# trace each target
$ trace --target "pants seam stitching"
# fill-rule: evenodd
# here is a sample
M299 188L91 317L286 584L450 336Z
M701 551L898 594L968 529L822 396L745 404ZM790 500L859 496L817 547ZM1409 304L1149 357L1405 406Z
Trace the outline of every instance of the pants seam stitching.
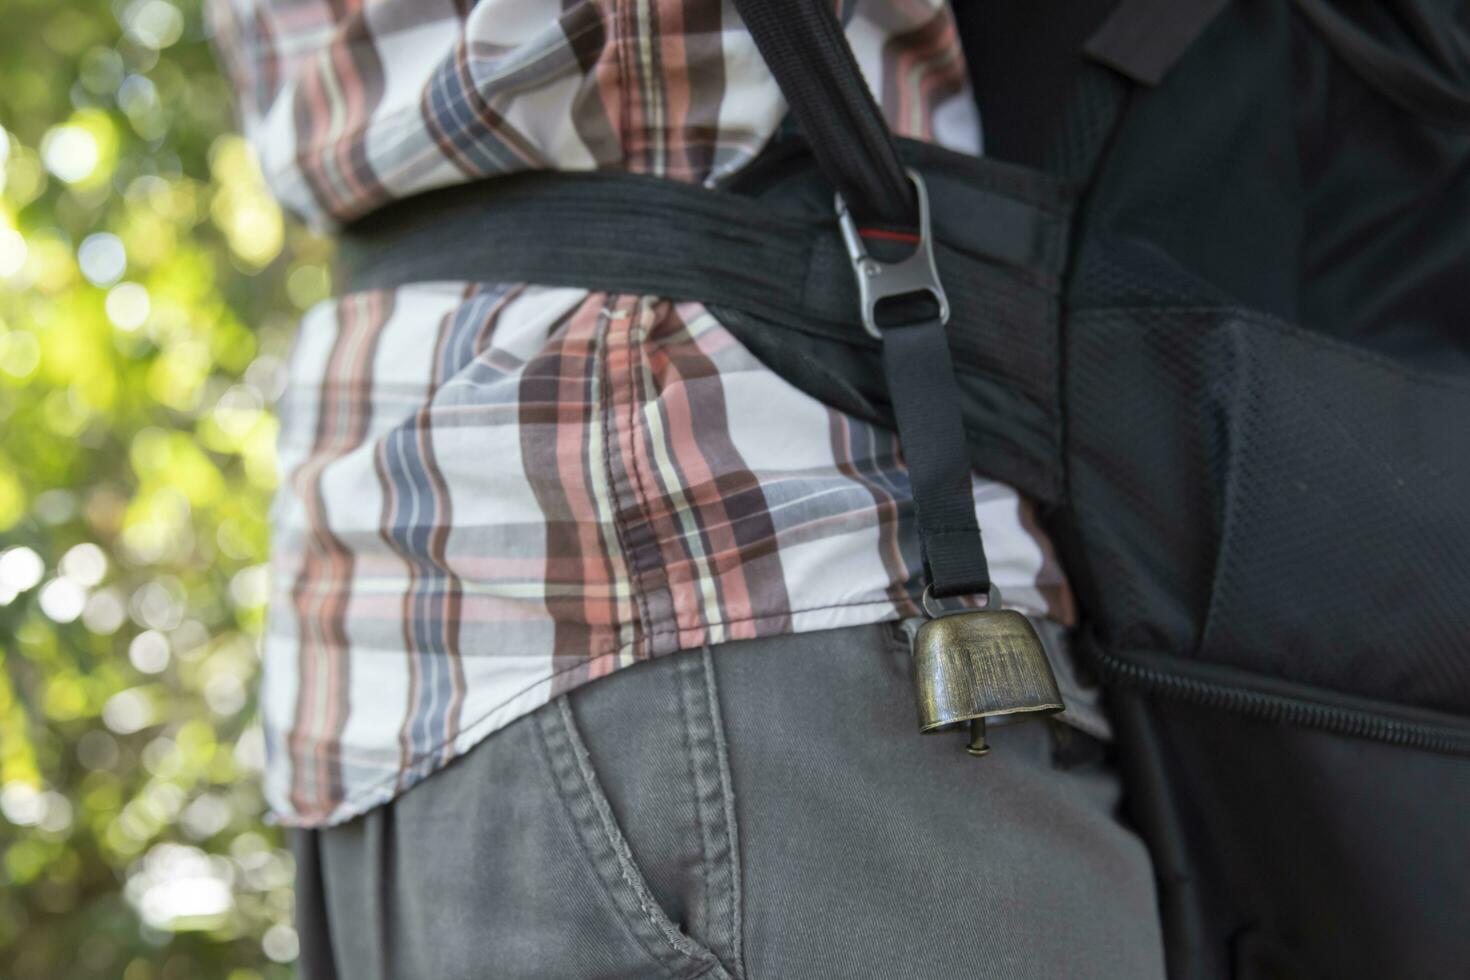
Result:
M691 980L708 974L711 957L681 934L670 935L666 924L660 921L662 913L649 905L651 899L635 877L636 871L624 841L618 846L621 835L610 822L611 814L604 811L605 801L594 789L596 775L590 772L589 761L578 751L580 739L576 734L567 699L562 697L548 705L549 711L539 714L538 732L552 766L552 780L558 795L571 820L573 833L584 851L594 844L573 809L564 781L564 774L574 777L576 792L593 811L595 844L613 859L623 888L632 894L618 894L592 855L587 854L593 873L606 889L614 912L631 926L639 920L628 916L630 896L643 918L641 924L632 931L636 942L663 972L676 980ZM665 960L669 952L684 961L678 969ZM641 934L644 928L652 928L653 937ZM650 948L649 940L656 937L656 948ZM566 774L568 764L573 771Z
M707 917L711 906L711 880L713 869L709 846L709 835L705 819L704 781L701 776L696 755L695 721L689 703L690 694L687 664L690 658L680 658L676 667L676 679L678 687L678 706L685 743L685 760L693 796L693 818L701 861L699 870L700 884L703 895L700 916L702 920ZM700 921L701 928L711 926L710 922Z
M716 766L724 817L724 827L726 843L726 863L728 871L729 944L733 970L741 979L747 974L744 959L742 904L743 892L733 786L723 719L719 706L717 684L711 647L706 645L701 649L700 658L705 680L704 689L716 761Z

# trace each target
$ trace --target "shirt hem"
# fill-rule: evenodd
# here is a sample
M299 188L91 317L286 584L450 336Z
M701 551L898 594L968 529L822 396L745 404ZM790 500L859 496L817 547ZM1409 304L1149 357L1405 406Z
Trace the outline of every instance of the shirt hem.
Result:
M441 744L410 758L402 770L381 781L349 794L324 816L305 816L276 794L267 793L273 824L296 829L324 829L342 824L384 805L457 759L492 734L549 703L554 682L567 673L581 671L597 678L613 673L625 665L634 645L633 641L544 676L509 699L499 703L462 729L450 743ZM838 603L804 609L784 615L792 625L787 633L802 633L896 621L904 617L889 598L855 603ZM668 656L707 646L720 646L746 638L738 637L715 643L699 642L685 644L682 639L686 635L707 636L711 631L728 630L737 622L722 619L697 627L675 630L681 640L678 648L656 656Z

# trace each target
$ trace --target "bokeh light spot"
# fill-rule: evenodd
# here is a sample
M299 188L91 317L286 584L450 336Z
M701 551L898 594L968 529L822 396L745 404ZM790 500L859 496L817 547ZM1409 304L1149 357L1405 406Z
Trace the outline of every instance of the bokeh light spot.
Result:
M39 583L45 571L44 562L34 550L26 546L16 546L0 552L0 588L7 589L17 593L29 590Z
M120 329L127 331L135 330L146 322L151 306L148 291L142 285L132 282L122 282L111 289L106 297L105 308L109 320Z
M59 564L59 569L63 575L83 586L90 587L98 585L106 575L108 567L106 555L100 547L90 542L84 542L69 549L62 558Z
M78 250L78 263L84 277L95 285L105 288L111 286L123 277L127 264L127 254L121 239L111 233L103 232L91 235L84 239Z
M279 963L288 963L293 961L299 956L299 937L293 928L283 924L276 924L267 931L262 940L262 947L267 956L272 960Z
M154 720L154 708L151 700L142 692L135 688L122 691L109 698L103 709L103 720L110 730L121 735L133 734L152 724Z
M140 672L148 674L157 674L166 669L170 659L170 647L167 639L156 630L147 630L138 634L130 643L128 653L130 662Z
M177 42L182 35L184 24L182 12L167 0L136 0L126 7L120 19L128 36L142 46L156 50L166 48Z
M58 578L47 583L39 592L39 602L42 612L53 621L62 624L73 622L81 615L86 603L86 591L75 582L65 578Z
M115 590L105 589L92 594L89 598L82 614L82 620L87 629L95 634L104 636L113 634L121 627L126 618L126 607Z
M41 356L40 346L35 336L28 331L12 331L0 338L0 369L14 378L24 380L36 371L40 364Z
M62 125L53 128L46 133L41 145L42 158L47 169L60 179L69 183L77 183L89 177L98 166L100 154L98 145L94 136L84 128L74 125Z
M0 813L11 823L18 826L30 826L39 823L45 811L45 805L40 791L33 785L17 781L12 781L5 784L0 790Z
M26 240L20 232L11 227L0 227L0 278L10 278L25 267L29 252Z

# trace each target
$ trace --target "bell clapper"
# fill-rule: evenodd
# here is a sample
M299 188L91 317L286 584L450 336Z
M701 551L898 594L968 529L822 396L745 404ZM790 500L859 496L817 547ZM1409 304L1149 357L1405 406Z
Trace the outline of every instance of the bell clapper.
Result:
M966 750L973 757L982 757L990 753L990 748L986 736L986 721L982 716L969 720L969 732L970 738Z

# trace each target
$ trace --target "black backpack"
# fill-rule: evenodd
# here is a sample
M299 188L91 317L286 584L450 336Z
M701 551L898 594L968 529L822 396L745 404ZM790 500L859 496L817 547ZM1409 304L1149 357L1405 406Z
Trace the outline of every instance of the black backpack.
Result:
M1467 16L1425 0L1370 5L1324 0L998 0L955 4L985 122L988 156L979 160L892 138L866 91L828 0L739 0L738 6L793 109L795 124L729 186L713 191L631 176L531 174L429 193L363 219L342 239L343 286L359 289L440 277L513 279L701 299L770 367L830 404L898 429L911 467L932 597L985 592L989 584L966 487L970 466L1039 500L1081 606L1080 648L1108 688L1132 821L1149 843L1159 883L1171 976L1182 978L1439 977L1470 975L1470 29ZM923 237L884 257L875 241ZM629 227L651 232L631 249ZM881 269L864 282L865 255Z

